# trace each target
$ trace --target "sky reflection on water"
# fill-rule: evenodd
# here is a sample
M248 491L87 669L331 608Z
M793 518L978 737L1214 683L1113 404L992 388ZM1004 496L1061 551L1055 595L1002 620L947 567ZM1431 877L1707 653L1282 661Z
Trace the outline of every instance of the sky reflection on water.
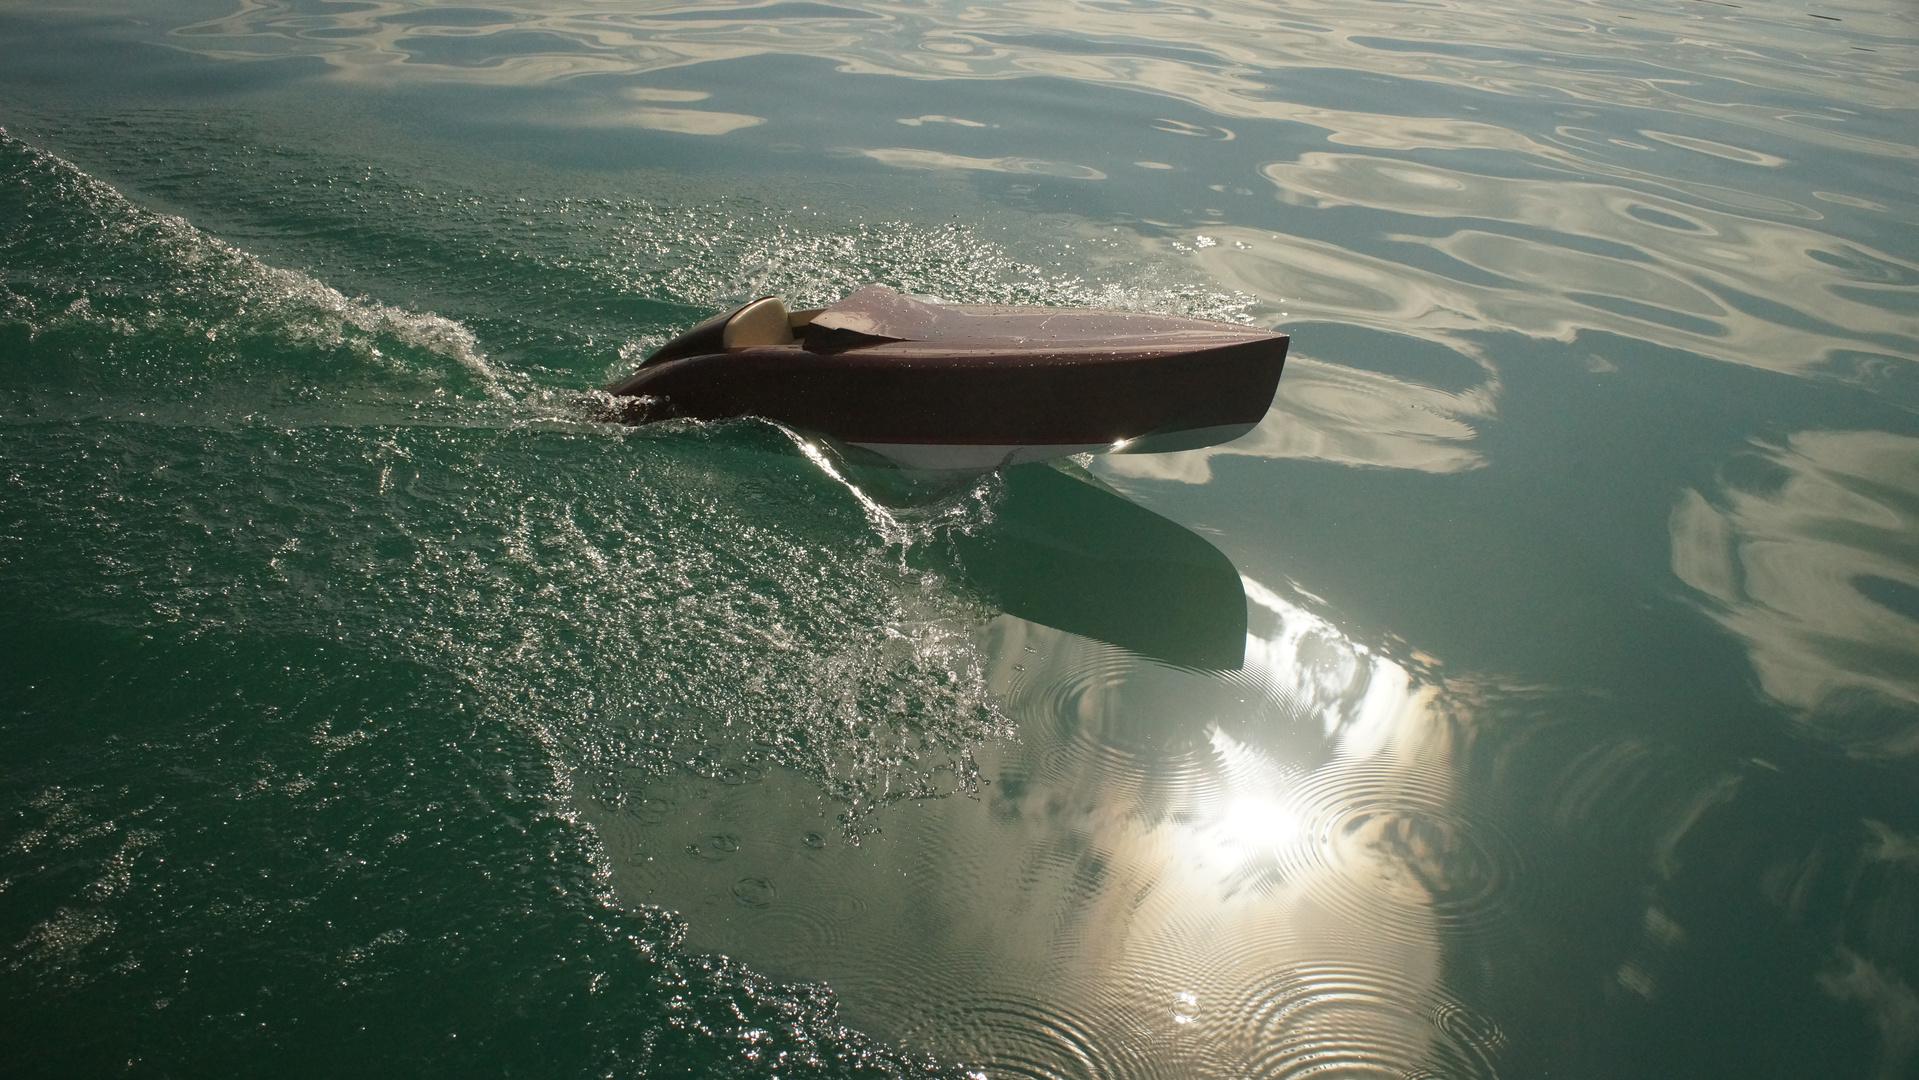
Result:
M1812 729L1859 755L1903 757L1919 754L1919 726L1910 715L1919 702L1919 439L1880 432L1798 432L1784 446L1756 449L1773 473L1751 488L1731 485L1710 494L1685 491L1672 517L1674 572L1701 595L1706 611L1747 645L1764 692L1798 711Z
M1852 11L1824 23L1795 12L1653 5L1603 14L1580 5L1292 5L1283 20L1263 5L1210 4L1201 17L1181 6L1050 3L923 7L891 4L584 10L568 5L430 6L368 3L349 10L266 3L173 31L174 43L226 59L302 56L323 58L334 78L400 87L439 80L536 88L555 94L544 107L512 106L519 123L746 137L917 169L988 171L1102 182L1137 159L1130 138L1115 148L1108 122L1035 124L1020 96L970 100L969 83L1046 76L1105 94L1146 95L1198 111L1151 121L1189 198L1233 207L1166 224L1216 282L1255 298L1254 317L1372 326L1470 349L1471 333L1508 331L1562 341L1601 330L1742 365L1878 385L1885 365L1918 352L1911 298L1919 263L1878 243L1887 215L1912 217L1915 193L1892 178L1919 157L1895 119L1910 112L1910 84L1887 78L1884 56L1912 49L1906 15ZM750 89L780 66L808 72L815 86L872 78L935 85L957 123L923 145L878 141L918 129L925 115L873 116L876 88L822 116L803 94L780 99ZM1252 188L1195 193L1196 181L1253 170L1274 187L1281 205L1246 212ZM1824 94L1840 82L1847 105L1790 106L1791 95ZM1834 173L1819 158L1837 152L1874 165ZM1136 125L1154 105L1123 105ZM1366 230L1344 223L1364 211Z

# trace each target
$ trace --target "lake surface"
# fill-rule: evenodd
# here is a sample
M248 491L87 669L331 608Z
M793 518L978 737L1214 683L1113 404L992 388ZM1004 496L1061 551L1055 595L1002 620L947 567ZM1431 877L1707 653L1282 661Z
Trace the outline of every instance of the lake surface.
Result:
M767 4L265 0L71 5L21 0L0 17L0 1070L12 1076L1479 1077L1911 1077L1919 1067L1919 20L1911 6L1693 0L1288 3L783 1ZM1292 356L1266 422L1237 443L1176 455L1095 457L954 483L884 473L761 421L624 428L596 422L594 391L712 310L768 293L817 305L872 280L943 301L1095 305L1247 321L1293 334Z

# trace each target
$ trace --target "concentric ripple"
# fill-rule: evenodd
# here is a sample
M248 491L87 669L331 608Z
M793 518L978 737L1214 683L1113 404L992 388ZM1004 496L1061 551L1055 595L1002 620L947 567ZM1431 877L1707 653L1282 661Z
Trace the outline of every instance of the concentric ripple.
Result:
M1455 806L1446 777L1435 770L1373 762L1351 765L1344 762L1309 775L1295 792L1293 805L1302 824L1296 842L1278 848L1283 877L1301 882L1322 904L1366 920L1383 933L1413 939L1430 936L1436 926L1450 938L1490 934L1526 900L1524 859L1513 839L1494 823L1464 815Z
M1270 1080L1305 1077L1381 1077L1442 1076L1456 1080L1494 1077L1491 1053L1495 1043L1480 1026L1462 1020L1465 1010L1452 1002L1432 1003L1431 992L1384 971L1325 965L1310 965L1285 968L1228 1005L1234 1021L1245 1025L1245 1041L1251 1052L1242 1075ZM1400 1038L1381 1037L1396 1032Z
M1023 1077L1027 1080L1119 1080L1143 1076L1140 1059L1125 1043L1103 1038L1081 1018L1055 1009L1033 998L963 997L953 1000L911 1033L912 1038L952 1046L963 1063L982 1066L990 1077Z

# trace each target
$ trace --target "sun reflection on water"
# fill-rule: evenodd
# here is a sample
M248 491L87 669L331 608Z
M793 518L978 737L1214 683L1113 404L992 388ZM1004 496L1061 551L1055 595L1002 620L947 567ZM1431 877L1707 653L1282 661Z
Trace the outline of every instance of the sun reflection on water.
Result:
M881 810L862 842L801 843L829 823L836 808L801 778L781 771L732 787L661 777L630 796L672 801L682 818L641 820L614 804L585 804L613 859L612 882L624 902L668 905L686 917L690 947L725 952L783 979L823 980L838 993L842 1015L863 1029L1002 1076L1287 1076L1328 1069L1391 1074L1491 1075L1495 1044L1458 1033L1496 1028L1436 1023L1461 1009L1440 972L1447 934L1477 932L1504 902L1517 858L1509 844L1453 808L1448 764L1455 726L1422 672L1370 649L1277 590L1246 579L1248 598L1260 611L1241 672L1210 674L1156 665L1102 644L1003 616L982 635L992 692L1021 727L1017 740L979 745L980 799L936 798ZM750 878L765 904L745 905L735 885Z
M1264 797L1249 795L1234 798L1221 815L1213 830L1221 842L1221 848L1228 853L1248 853L1253 856L1277 854L1280 849L1296 840L1303 832L1303 825L1296 816L1281 805Z

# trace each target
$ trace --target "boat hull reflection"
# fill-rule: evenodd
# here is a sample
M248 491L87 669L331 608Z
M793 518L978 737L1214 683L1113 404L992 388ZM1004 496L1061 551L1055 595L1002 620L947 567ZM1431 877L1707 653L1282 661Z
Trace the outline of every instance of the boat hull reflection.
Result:
M1247 620L1246 602L1238 571L1224 554L1202 537L1104 487L1090 476L1073 476L1046 464L1007 470L991 523L952 538L961 576L1010 615L1116 645L1151 658L1189 668L1236 670L1244 660Z

